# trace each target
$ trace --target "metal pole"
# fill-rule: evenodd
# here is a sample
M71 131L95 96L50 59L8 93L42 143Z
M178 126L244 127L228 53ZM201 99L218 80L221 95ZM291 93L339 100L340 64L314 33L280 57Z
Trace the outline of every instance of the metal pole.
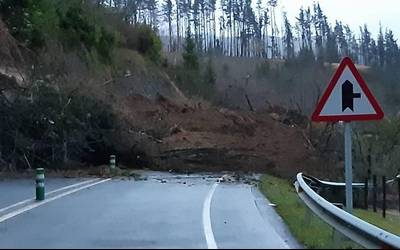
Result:
M386 177L384 176L382 176L382 190L383 194L382 207L382 213L384 219L386 216Z
M368 180L370 179L366 178L365 177L364 192L364 207L367 211L368 209Z
M346 209L348 213L352 213L353 207L353 202L352 181L353 183L352 176L352 137L351 123L350 122L346 122L344 123L345 135L345 163L346 195Z
M375 175L373 175L373 211L376 212L377 212L377 176Z

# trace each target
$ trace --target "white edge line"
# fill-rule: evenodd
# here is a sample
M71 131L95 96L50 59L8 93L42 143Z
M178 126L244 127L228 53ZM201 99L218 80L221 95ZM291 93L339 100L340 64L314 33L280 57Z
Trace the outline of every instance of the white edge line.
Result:
M99 178L95 178L97 179L93 179L77 183L54 190L49 192L45 193L45 195L50 195L57 192L72 188L78 186L82 185L99 180ZM0 213L4 212L10 209L18 206L23 205L27 203L35 201L35 198L30 198L16 203L0 209Z
M87 188L106 182L111 180L111 178L103 180L83 186L58 195L43 201L24 207L13 212L12 212L0 217L0 223L1 223L7 220L25 212L48 203L55 200L59 199L63 197L74 193Z
M206 238L207 244L208 249L218 249L214 236L214 234L212 230L211 219L210 213L211 209L211 201L214 193L218 185L217 181L212 187L207 195L203 205L203 225L204 233Z

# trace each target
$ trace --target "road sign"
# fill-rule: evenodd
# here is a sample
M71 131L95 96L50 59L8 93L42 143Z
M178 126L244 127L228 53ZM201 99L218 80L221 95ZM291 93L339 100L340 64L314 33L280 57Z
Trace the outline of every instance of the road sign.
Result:
M330 122L345 121L344 125L345 167L346 191L346 210L351 214L353 207L352 181L353 177L352 170L352 131L350 122L360 120L364 121L369 120L379 120L384 117L384 113L350 58L346 57L342 61L339 67L333 77L327 89L318 104L312 116L312 120L318 122L323 121Z
M379 120L383 118L384 114L382 110L350 58L346 57L342 61L315 110L312 116L312 121L322 121L333 122L340 121L375 120Z

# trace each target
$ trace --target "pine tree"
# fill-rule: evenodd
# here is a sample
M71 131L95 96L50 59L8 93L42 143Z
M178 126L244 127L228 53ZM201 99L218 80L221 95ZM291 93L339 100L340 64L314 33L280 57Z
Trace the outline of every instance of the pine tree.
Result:
M268 3L268 4L270 7L271 15L270 19L271 25L271 58L275 58L277 57L279 53L278 51L277 36L276 38L277 28L275 10L278 4L277 0L269 0Z
M333 31L328 27L327 31L326 53L325 51L326 59L326 61L330 63L335 63L339 61L339 57L338 48L337 44L336 37Z
M311 26L313 21L312 19L311 12L310 8L306 8L308 9L305 12L305 29L306 39L307 45L309 50L312 51L312 35Z
M363 64L368 65L370 64L371 50L370 51L371 38L371 34L368 29L366 23L363 28L361 27L360 26L361 40L361 46L362 62Z
M315 52L317 59L318 62L321 63L323 62L325 57L324 52L324 47L326 43L327 29L328 25L327 23L327 19L323 12L323 11L319 3L314 3L313 10L314 8L314 14L313 18L315 34Z
M379 66L382 67L384 66L386 58L385 57L385 39L383 34L381 24L380 26L377 43L377 50L379 61Z
M392 31L391 30L387 30L385 34L385 46L386 64L391 67L399 64L400 61L399 56L399 50L397 42L394 38L394 35Z
M168 23L168 29L169 39L168 50L171 51L172 45L172 25L173 9L173 5L171 0L164 0L163 9L164 21L165 19Z
M334 29L335 36L336 36L339 47L339 55L342 57L348 56L349 55L348 44L346 39L345 34L343 30L343 26L341 22L337 21Z
M305 20L305 16L303 7L301 7L298 18L296 16L298 26L296 26L301 35L301 49L306 49L307 45L306 38L306 30L305 26L306 21Z
M287 17L287 14L284 12L283 16L284 20L285 31L284 40L285 46L286 58L289 60L293 59L295 55L293 38L292 27Z
M370 65L375 66L379 65L379 61L378 50L377 45L374 39L372 38L371 37L370 48L370 56L369 61Z
M213 48L217 47L216 46L216 42L217 38L216 33L216 0L209 0L209 8L211 19L212 25L213 26L209 28L213 31L209 32L212 33L212 39L211 43Z
M266 10L264 12L264 25L263 40L265 55L265 56L268 60L269 43L268 28L269 24L270 26L269 10L267 7Z
M176 30L177 44L176 46L178 51L180 50L181 42L181 36L180 38L181 31L180 33L181 25L181 19L180 21L181 13L181 2L178 0L175 1L175 6L176 24Z
M194 70L198 70L199 66L198 57L196 49L196 46L191 34L190 30L187 31L187 32L185 44L183 54L182 52L182 56L184 60L184 65L185 69Z
M201 48L202 46L200 40L201 35L200 32L201 19L200 18L200 0L194 0L192 7L192 17L194 29L195 41L197 48Z

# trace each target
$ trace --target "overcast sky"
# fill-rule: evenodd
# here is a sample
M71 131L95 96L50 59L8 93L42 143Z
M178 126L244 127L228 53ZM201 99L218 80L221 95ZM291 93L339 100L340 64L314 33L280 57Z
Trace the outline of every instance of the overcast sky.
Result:
M366 23L375 38L379 30L379 22L381 22L383 28L387 27L394 31L396 39L400 39L400 0L382 0L378 1L368 0L319 0L321 7L327 16L330 23L334 23L336 19L340 20L351 27L353 31L359 33L359 26ZM278 10L285 10L288 14L288 16L293 24L301 6L307 7L308 6L312 7L314 0L278 0ZM267 2L267 0L263 0L263 2Z

